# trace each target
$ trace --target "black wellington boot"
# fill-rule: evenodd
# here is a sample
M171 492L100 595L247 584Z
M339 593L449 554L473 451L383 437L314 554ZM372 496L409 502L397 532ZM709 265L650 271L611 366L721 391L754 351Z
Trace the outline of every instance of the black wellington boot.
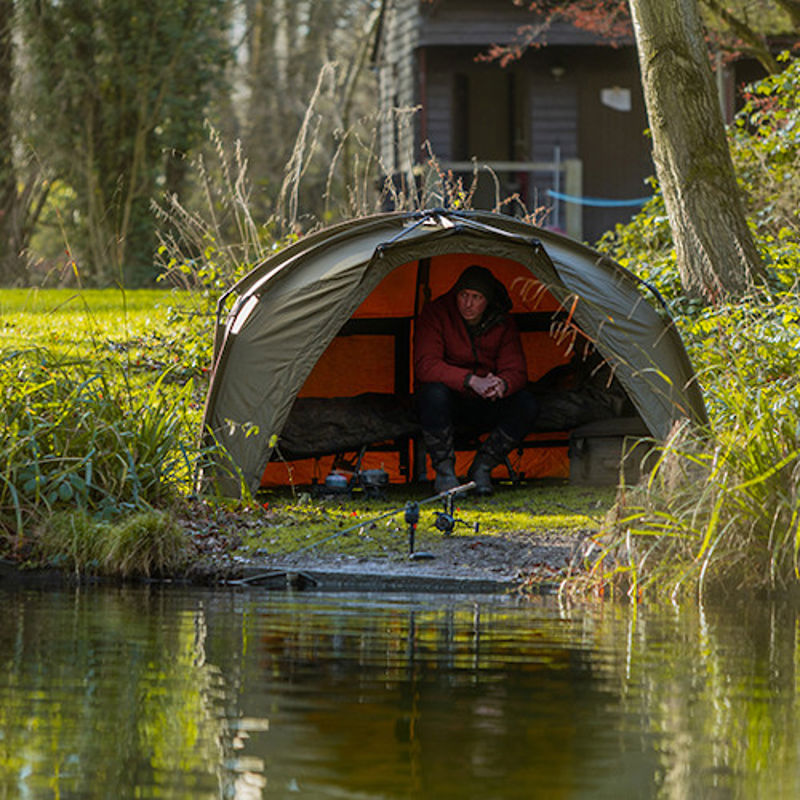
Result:
M484 496L492 494L493 490L491 480L491 473L494 467L501 463L516 444L516 440L506 434L503 430L498 428L492 431L477 451L468 473L468 479L475 482L475 494Z
M436 474L434 482L434 492L438 494L454 488L460 484L455 473L455 458L452 426L444 429L433 431L423 430L423 440L428 454Z

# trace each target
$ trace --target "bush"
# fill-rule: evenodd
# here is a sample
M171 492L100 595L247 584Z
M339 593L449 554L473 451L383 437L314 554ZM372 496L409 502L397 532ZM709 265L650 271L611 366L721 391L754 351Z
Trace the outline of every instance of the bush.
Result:
M662 199L657 195L629 225L621 226L603 238L599 246L650 283L669 301L703 388L711 420L709 431L680 430L662 447L660 462L647 481L632 491L622 492L605 525L601 556L592 563L592 581L622 585L637 595L644 589L675 594L685 589L785 588L797 584L800 547L800 372L796 366L800 345L800 297L796 291L800 261L800 226L798 222L800 146L800 61L788 61L786 71L750 86L747 102L730 130L732 152L746 199L750 225L769 272L770 284L751 296L716 306L686 299L682 293Z
M76 361L41 350L10 352L0 359L0 526L21 536L27 522L59 508L79 508L106 520L120 514L166 504L191 486L196 456L188 455L184 443L189 435L193 441L196 435L186 427L185 412L192 389L191 380L180 388L165 389L166 371L148 389L132 392L121 366Z

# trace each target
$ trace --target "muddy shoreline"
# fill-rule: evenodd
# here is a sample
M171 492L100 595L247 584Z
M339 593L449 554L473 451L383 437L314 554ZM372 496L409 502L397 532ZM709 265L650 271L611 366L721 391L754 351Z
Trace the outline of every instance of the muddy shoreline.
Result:
M280 591L287 590L321 591L453 593L506 593L520 591L554 592L568 567L574 563L584 537L575 533L534 534L521 532L489 536L473 535L445 536L412 554L405 547L379 557L359 557L342 554L320 554L312 550L303 553L256 558L226 555L215 559L199 559L182 573L168 576L126 579L76 574L71 571L49 567L23 568L8 559L0 559L0 587L54 587L79 584L152 583Z

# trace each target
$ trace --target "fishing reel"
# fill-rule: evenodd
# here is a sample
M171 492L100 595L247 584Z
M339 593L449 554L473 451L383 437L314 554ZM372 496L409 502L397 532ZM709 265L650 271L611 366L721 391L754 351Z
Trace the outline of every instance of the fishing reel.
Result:
M454 500L456 495L470 490L476 485L473 481L418 502L412 501L407 502L404 509L404 517L408 530L409 558L413 560L431 559L435 557L432 553L415 551L415 534L420 515L420 505L440 499L444 501L444 510L436 514L435 527L446 535L450 535L457 524L461 524L471 528L477 533L479 529L479 523L472 525L456 517L454 511ZM294 551L294 554L300 553L345 534L359 527L363 527L364 523L360 521L357 526L348 527L320 540L311 543ZM333 478L339 473L333 472L326 480L326 488L341 491L349 491L350 483L345 476ZM385 472L375 470L370 477L374 480L374 488L383 489ZM400 509L394 509L376 517L374 521L397 514Z
M479 531L479 521L472 524L465 521L455 516L454 505L456 495L462 491L465 491L474 486L474 482L457 487L446 493L443 498L444 506L443 510L436 513L436 517L434 523L435 528L439 530L446 536L451 535L456 525L463 525L470 528L477 534Z
M346 495L352 498L354 490L362 490L365 496L370 499L385 499L385 492L390 483L388 474L383 468L361 470L358 464L354 465L351 473L344 472L342 466L350 466L340 461L326 477L320 492L329 495Z
M434 527L448 537L457 525L463 525L471 528L477 534L479 530L479 522L472 524L458 518L455 514L454 503L457 495L474 487L474 482L470 482L461 486L456 487L443 494L430 499L442 498L444 505L443 510L435 514ZM435 558L432 553L415 551L415 533L420 514L419 503L415 502L408 502L405 507L405 521L408 527L409 558L413 560L430 559Z

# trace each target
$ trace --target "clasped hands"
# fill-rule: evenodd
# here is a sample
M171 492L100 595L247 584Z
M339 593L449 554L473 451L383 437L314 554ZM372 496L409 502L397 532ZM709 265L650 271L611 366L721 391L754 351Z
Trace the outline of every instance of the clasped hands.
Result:
M472 390L481 397L485 399L494 400L502 398L505 394L506 390L506 384L503 379L491 373L484 376L478 376L473 374L470 378L469 385Z

